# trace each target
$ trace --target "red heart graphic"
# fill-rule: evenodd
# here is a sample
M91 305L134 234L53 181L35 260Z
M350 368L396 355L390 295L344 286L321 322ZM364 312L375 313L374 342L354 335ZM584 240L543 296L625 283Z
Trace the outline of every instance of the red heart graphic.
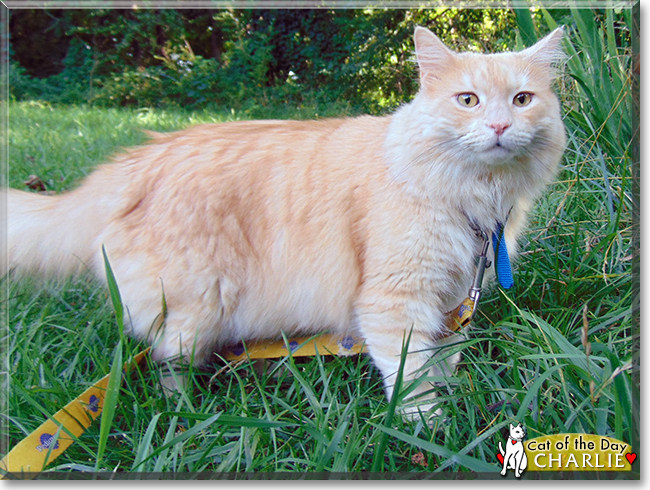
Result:
M629 463L632 464L635 460L637 456L636 453L627 453L625 456Z
M513 445L517 443L517 441L516 440L512 440L512 443Z
M501 464L503 464L504 460L503 454L502 456L499 452L497 455L497 457Z

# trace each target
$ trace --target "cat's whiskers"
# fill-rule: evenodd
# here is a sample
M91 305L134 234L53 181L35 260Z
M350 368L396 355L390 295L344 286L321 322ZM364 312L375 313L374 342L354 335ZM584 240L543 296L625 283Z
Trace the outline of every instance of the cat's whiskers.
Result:
M541 143L537 149L540 150L545 148L549 148L556 150L561 150L565 147L559 143L554 139L547 136L538 134L533 138L532 143Z
M451 148L445 148L446 146L453 145L459 138L454 139L456 140L444 140L430 145L424 150L400 165L400 169L394 172L393 176L400 178L406 178L408 172L419 165L424 164L431 163L432 161L443 160L446 156L450 156L449 160L455 159L457 155L453 154L449 155L449 152L456 149L456 146L451 146ZM443 151L438 150L443 147Z

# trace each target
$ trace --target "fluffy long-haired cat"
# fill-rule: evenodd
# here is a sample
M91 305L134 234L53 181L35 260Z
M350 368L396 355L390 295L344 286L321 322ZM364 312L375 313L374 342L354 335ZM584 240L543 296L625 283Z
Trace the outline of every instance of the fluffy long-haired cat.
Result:
M482 242L476 229L491 235L498 223L505 223L506 244L512 255L530 207L555 175L566 141L559 103L552 90L553 66L560 54L561 29L521 52L492 54L454 53L426 28L416 28L415 41L421 88L415 99L389 116L310 121L257 121L202 125L171 134L154 136L150 144L129 151L96 170L77 189L55 197L8 190L9 268L19 273L65 275L89 269L100 278L105 278L102 245L106 250L128 311L127 321L132 335L152 341L155 360L184 358L200 364L218 345L327 330L337 333L354 333L363 338L374 363L383 375L388 396L392 393L404 338L411 337L404 372L407 381L419 376L433 349L445 340L444 317L466 297ZM163 287L168 310L164 323L160 323ZM423 412L434 406L429 394L418 406ZM415 396L432 390L426 381L413 390Z

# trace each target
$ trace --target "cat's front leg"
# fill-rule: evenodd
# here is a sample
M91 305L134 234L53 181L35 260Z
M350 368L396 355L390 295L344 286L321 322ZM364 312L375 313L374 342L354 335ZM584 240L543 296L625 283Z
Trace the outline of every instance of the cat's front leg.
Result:
M393 396L403 350L405 344L407 354L404 361L403 372L403 388L411 385L400 409L405 418L418 419L421 413L427 419L439 414L440 410L433 411L437 405L435 387L431 380L419 378L447 376L452 372L460 355L446 356L440 353L441 346L450 340L436 341L435 337L439 334L444 317L442 313L426 305L411 301L397 301L391 305L384 300L368 301L359 311L359 326L369 353L383 377L387 398ZM439 359L435 365L429 362L432 356L437 351Z
M523 472L527 467L527 456L525 452L526 451L522 449L521 451L519 460L516 465L515 474L516 477L519 478Z

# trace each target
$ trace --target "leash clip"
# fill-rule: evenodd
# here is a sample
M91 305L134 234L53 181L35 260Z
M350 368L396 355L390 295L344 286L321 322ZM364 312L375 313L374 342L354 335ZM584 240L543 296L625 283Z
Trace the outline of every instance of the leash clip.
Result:
M481 252L477 257L476 270L473 281L468 293L468 297L453 311L448 313L446 325L452 331L457 331L461 328L470 324L477 310L482 289L482 285L485 269L491 266L490 262L487 258L487 253L489 246L489 240L488 235L477 227L475 228L476 236L483 240L483 244Z
M478 259L476 270L473 282L469 290L468 296L473 303L472 310L469 320L471 320L476 312L478 307L479 300L481 296L483 279L486 268L490 267L491 263L487 258L487 253L489 246L489 239L487 234L481 230L477 230L477 234L483 241L483 247Z

